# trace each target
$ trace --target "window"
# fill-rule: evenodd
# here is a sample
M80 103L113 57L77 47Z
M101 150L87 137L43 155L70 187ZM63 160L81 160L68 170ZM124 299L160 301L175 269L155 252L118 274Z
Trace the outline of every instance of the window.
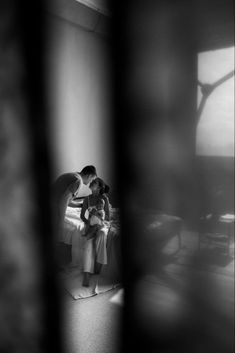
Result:
M198 90L198 106L199 110L203 99L203 108L199 117L197 130L196 149L197 155L206 156L234 156L234 47L223 49L199 53L198 58L198 79L199 83ZM200 84L209 84L212 92L207 96L202 95Z

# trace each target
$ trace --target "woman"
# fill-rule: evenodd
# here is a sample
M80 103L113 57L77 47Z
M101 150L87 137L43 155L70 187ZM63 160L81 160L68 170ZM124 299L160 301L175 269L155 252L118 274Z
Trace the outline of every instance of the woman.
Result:
M109 229L107 225L97 231L95 238L87 239L85 244L84 255L84 264L83 269L84 271L83 286L89 286L89 282L90 274L95 273L93 272L100 273L102 265L107 264L107 251L106 247L107 243L107 237ZM81 212L81 218L85 224L88 224L89 212L96 206L98 201L99 201L101 197L104 201L105 220L109 221L110 217L110 213L109 200L106 194L109 190L109 187L104 183L102 179L97 178L91 182L90 187L92 194L86 197L84 200Z

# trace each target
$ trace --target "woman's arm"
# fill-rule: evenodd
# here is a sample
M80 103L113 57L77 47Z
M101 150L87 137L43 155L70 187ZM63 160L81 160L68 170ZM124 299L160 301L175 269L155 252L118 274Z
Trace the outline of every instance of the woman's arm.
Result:
M86 224L88 223L88 221L85 216L85 213L88 208L88 197L86 197L83 202L82 208L81 211L81 216L80 216L83 222Z
M109 221L110 219L110 211L109 200L107 196L103 196L104 200L105 200L105 204L104 208L105 212L105 220Z

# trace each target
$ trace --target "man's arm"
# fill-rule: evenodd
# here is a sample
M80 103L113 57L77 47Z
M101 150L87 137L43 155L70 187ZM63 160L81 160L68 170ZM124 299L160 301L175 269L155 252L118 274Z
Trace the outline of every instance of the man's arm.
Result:
M86 197L83 202L81 213L81 216L80 216L83 222L86 224L88 223L88 221L85 216L85 213L88 208L88 197Z

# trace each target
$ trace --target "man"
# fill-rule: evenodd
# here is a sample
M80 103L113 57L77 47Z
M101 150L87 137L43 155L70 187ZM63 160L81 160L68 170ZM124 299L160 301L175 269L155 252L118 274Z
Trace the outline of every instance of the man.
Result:
M63 235L64 221L66 209L69 204L78 196L83 184L88 185L92 180L96 178L97 175L95 166L90 165L83 168L81 172L69 173L62 174L55 182L52 189L52 195L53 201L52 203L55 226L55 229L59 236L59 240L63 242Z

